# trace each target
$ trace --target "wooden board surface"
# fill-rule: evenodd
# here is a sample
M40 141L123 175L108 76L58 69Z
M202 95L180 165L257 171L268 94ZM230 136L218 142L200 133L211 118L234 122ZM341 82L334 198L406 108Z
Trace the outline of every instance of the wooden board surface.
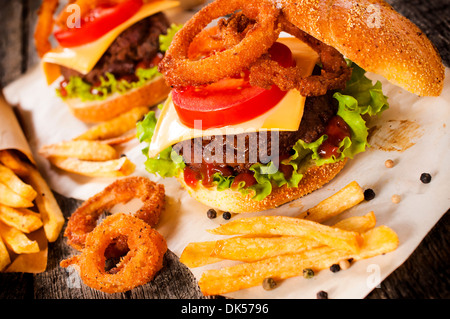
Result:
M200 292L194 278L188 269L178 261L177 257L169 251L165 257L165 266L153 282L126 293L109 295L91 289L81 284L65 269L58 266L59 261L71 254L70 249L61 238L50 246L48 271L42 274L0 274L0 299L81 299L94 298L105 299L109 298L120 299L159 299L204 298ZM450 214L448 211L435 226L408 260L367 296L368 299L419 298L417 299L450 298ZM41 1L29 0L0 0L1 7L0 14L0 86L4 86L17 78L35 64L38 60L33 47L32 36L36 19L36 12ZM390 4L401 13L418 25L428 36L440 52L446 66L450 66L450 4L448 0L432 0L428 1L410 0L389 0ZM55 194L66 217L70 215L81 202L77 200L68 198Z

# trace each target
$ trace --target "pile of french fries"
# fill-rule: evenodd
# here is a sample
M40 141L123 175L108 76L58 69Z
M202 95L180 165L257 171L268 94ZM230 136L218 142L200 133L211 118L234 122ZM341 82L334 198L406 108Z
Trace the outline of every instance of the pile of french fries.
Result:
M268 278L279 280L302 275L303 269L311 269L315 273L345 260L360 260L387 253L396 249L399 242L397 234L387 226L376 226L376 218L374 213L370 212L363 216L355 216L344 219L331 226L322 224L333 217L360 203L364 198L363 190L356 182L352 182L339 191L305 212L295 217L277 216L262 216L241 218L207 231L217 235L240 235L215 241L189 243L181 254L180 261L189 267L194 268L226 260L231 260L243 262L232 266L208 270L203 273L199 281L200 288L204 295L219 295L260 285Z
M56 241L64 224L64 217L56 200L50 188L35 166L21 159L18 154L11 150L0 150L0 271L11 272L30 272L35 273L45 271L47 264L47 243Z
M136 166L125 156L120 155L115 146L125 143L136 137L136 122L140 120L150 110L146 107L137 107L113 119L94 126L82 134L71 140L44 146L38 152L46 158L55 166L63 170L84 176L97 177L118 177L127 176L134 172Z

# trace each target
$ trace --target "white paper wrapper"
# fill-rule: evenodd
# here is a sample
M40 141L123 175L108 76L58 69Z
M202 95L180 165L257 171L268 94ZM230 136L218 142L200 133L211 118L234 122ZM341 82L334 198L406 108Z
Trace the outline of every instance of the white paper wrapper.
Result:
M28 157L30 161L34 163L31 150L25 137L18 121L11 106L7 104L5 99L1 93L0 95L0 150L5 150L10 149L17 150L21 152Z
M398 249L391 253L355 263L347 270L336 273L322 271L310 281L300 277L285 280L273 291L264 291L260 286L228 294L235 298L314 298L319 290L326 290L331 298L363 298L394 270L403 263L450 206L450 168L449 136L448 131L450 115L450 70L446 70L445 89L440 97L418 97L376 76L371 77L382 81L384 94L389 97L390 108L370 124L373 129L370 142L372 146L367 152L357 155L332 182L312 194L273 210L245 215L250 216L271 214L293 216L321 201L354 180L364 188L373 188L377 196L374 200L362 203L341 215L338 219L354 215L362 215L374 210L378 225L387 225L398 233L400 241ZM62 101L56 97L54 87L47 86L40 68L36 68L4 89L4 94L9 103L18 106L25 124L34 156L53 189L63 195L85 200L100 191L113 180L80 177L51 167L37 152L43 145L71 139L86 130L88 126L74 118ZM212 221L206 217L207 207L193 200L178 184L173 178L161 179L146 172L143 164L145 160L137 141L132 141L123 151L138 166L134 174L146 176L166 186L167 206L158 229L166 238L170 249L179 256L189 242L219 239L205 231L225 221L220 217ZM192 270L198 279L205 268L225 266L224 262ZM419 177L425 171L433 176L430 184L421 184ZM393 204L390 198L393 194L401 195L401 203ZM395 163L394 168L385 168L384 161L391 158Z

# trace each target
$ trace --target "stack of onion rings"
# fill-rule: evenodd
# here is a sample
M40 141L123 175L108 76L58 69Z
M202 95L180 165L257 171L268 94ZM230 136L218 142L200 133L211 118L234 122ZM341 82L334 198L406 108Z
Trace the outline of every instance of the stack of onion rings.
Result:
M286 91L292 89L296 89L304 96L320 96L325 94L330 90L344 89L351 76L351 71L341 53L334 48L329 46L309 35L288 21L281 15L279 19L282 26L282 30L294 36L307 44L318 53L322 67L321 75L314 75L306 77L300 77L299 70L295 67L285 68L281 66L276 62L267 57L262 57L250 67L250 84L268 89L273 85L277 85L282 90Z
M257 1L235 0L217 0L198 11L177 33L159 66L159 71L164 74L167 82L170 86L177 87L192 85L199 85L213 83L224 78L231 77L237 74L254 62L269 49L280 33L277 22L279 12L271 1L263 0ZM241 10L248 17L256 21L252 28L248 30L240 42L232 47L216 53L200 60L190 60L188 56L189 46L195 37L213 20L236 11Z
M92 288L109 293L114 293L127 291L139 286L147 283L152 280L157 272L162 268L164 255L167 250L167 245L164 237L142 220L133 216L121 213L116 213L104 219L86 238L85 245L81 255L75 256L61 262L60 265L65 268L71 265L79 266L80 276L84 283ZM105 270L106 257L105 256L105 251L117 237L125 237L130 251L125 255L112 271Z
M120 179L107 186L104 190L85 201L71 216L64 234L68 239L68 243L77 250L83 249L87 234L94 230L101 215L119 203L126 203L135 198L139 198L144 204L133 214L153 227L158 223L161 212L164 206L165 198L164 186L153 182L148 179L143 177L134 176ZM113 255L117 255L124 252L121 247L120 240L118 240L117 248L118 252Z
M351 78L351 71L341 53L304 32L288 21L275 6L272 2L264 0L253 2L234 0L216 0L201 10L178 32L164 58L159 65L159 69L164 75L168 84L173 87L198 86L210 84L225 78L240 75L243 71L248 72L251 85L269 89L273 84L285 91L296 89L304 96L320 96L331 90L344 89L347 81ZM300 76L300 71L295 67L284 68L269 58L268 50L278 37L281 30L298 38L307 44L319 54L322 67L321 74L304 77ZM227 21L223 19L219 21L217 26L208 29L204 29L210 21L238 9L242 10L232 15Z

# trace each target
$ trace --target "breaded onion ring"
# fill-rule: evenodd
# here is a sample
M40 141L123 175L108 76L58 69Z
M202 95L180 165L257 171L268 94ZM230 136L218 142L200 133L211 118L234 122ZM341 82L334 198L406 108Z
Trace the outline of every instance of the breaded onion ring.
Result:
M217 0L203 8L191 18L175 36L164 58L159 65L159 71L164 74L167 83L173 87L208 84L238 74L259 58L264 53L268 50L278 37L280 31L277 22L279 12L271 1L264 0L258 1L234 0ZM212 20L233 12L240 9L248 17L257 21L239 43L234 46L199 60L189 60L188 55L189 46L193 40Z
M64 234L68 239L68 243L74 248L79 250L83 248L87 236L96 226L98 220L102 213L109 210L119 203L126 203L135 198L139 198L144 204L133 215L141 219L153 228L159 222L159 218L165 202L165 191L163 185L157 184L144 177L134 176L120 179L107 186L104 190L85 201L72 215L69 220ZM119 249L122 253L124 249Z
M218 21L217 25L203 30L195 36L189 47L188 54L188 58L191 60L201 59L215 53L231 48L241 42L247 33L254 25L255 21L245 16L242 12L239 12L234 14L228 19L223 18Z
M254 63L250 68L249 84L269 89L272 85L276 85L282 90L286 91L292 89L296 89L304 96L320 96L325 94L330 90L344 89L351 76L351 70L348 66L342 54L332 47L327 45L304 32L285 19L280 15L279 20L282 26L282 30L294 36L308 45L319 54L320 61L322 65L322 70L320 75L313 75L306 77L300 77L299 71L296 67L284 68L267 56L263 56Z
M90 287L108 293L114 293L127 291L139 286L147 283L153 279L155 275L163 266L163 257L167 250L167 245L164 237L142 220L136 217L126 214L118 213L113 215L109 216L90 233L87 235L85 248L82 251L81 255L75 256L61 262L60 266L64 268L75 264L79 266L80 276L84 283ZM121 260L112 271L106 271L105 266L106 262L105 251L117 237L125 237L129 248L129 252Z
M43 0L38 12L38 20L35 31L34 36L34 40L36 49L39 56L43 57L45 53L51 50L52 48L49 38L52 33L54 25L54 20L53 16L57 9L59 4L59 0Z

